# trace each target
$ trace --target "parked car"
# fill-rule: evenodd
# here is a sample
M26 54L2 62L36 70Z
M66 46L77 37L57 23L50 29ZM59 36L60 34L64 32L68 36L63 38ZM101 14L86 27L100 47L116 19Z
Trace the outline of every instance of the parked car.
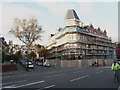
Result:
M19 61L22 66L22 60L19 60Z
M28 68L26 67L31 68L32 68L33 70L34 66L31 61L30 61L26 62L26 63L25 67Z
M20 64L24 66L25 66L25 60L20 60Z
M49 62L45 62L44 61L43 66L50 67L50 63Z

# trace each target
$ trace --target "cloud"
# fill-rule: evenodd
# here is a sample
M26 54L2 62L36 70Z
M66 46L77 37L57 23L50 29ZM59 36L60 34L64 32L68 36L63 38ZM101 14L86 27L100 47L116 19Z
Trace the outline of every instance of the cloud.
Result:
M94 12L94 10L92 2L79 2L80 8L81 13L86 14L90 14Z
M55 14L59 14L63 13L69 9L75 8L74 7L74 5L70 3L62 3L58 2L60 3L52 2L39 2L39 5L48 9L51 13Z
M2 14L0 14L0 37L2 33ZM2 13L2 3L0 3L0 10L1 12L0 13Z
M37 2L119 2L119 0L33 0L35 1L30 0L32 2L36 1ZM23 2L25 2L25 0L21 0ZM27 1L29 0L26 0ZM18 0L18 2L19 2L19 1Z
M42 17L43 15L44 14L40 11L31 9L21 5L12 5L9 3L3 3L3 5L1 8L0 6L0 10L2 7L2 16L1 15L0 17L2 17L2 27L1 25L0 28L2 28L2 37L3 35L6 39L7 40L13 39L13 37L16 42L18 40L12 35L8 33L9 31L12 27L13 22L14 18L19 17L19 18L23 18L38 17Z

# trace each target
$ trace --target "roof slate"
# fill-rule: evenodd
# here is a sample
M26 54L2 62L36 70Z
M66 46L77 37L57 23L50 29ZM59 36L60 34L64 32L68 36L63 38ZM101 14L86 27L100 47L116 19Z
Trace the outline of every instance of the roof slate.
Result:
M65 20L68 19L76 19L80 20L76 13L74 9L70 9L69 11L68 9L66 16L65 15Z

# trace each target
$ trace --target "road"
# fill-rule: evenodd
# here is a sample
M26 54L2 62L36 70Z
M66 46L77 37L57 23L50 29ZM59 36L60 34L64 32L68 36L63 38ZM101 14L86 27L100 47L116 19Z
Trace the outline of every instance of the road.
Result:
M30 72L21 74L14 75L8 76L3 76L2 81L2 87L5 88L37 88L37 90L40 90L48 88L118 88L118 83L115 83L113 79L113 73L110 69L109 67L98 67L100 68L95 67L91 67L73 68L63 68L49 67L45 67L39 66L39 70L35 71L34 70Z

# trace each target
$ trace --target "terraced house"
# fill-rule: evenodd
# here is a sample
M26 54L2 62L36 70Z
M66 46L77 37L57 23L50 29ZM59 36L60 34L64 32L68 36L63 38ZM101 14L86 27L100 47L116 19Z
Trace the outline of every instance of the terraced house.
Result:
M106 30L101 30L100 27L96 28L94 28L92 24L84 26L83 27L83 23L80 20L75 11L76 10L71 9L69 10L68 10L64 20L64 24L63 28L58 28L56 33L51 35L49 39L49 43L47 45L47 49L49 49L51 55L50 55L49 59L59 59L61 58L61 54L66 60L71 60L94 59L113 59L115 54L115 48L113 46L112 40L111 38L107 36L107 34Z

